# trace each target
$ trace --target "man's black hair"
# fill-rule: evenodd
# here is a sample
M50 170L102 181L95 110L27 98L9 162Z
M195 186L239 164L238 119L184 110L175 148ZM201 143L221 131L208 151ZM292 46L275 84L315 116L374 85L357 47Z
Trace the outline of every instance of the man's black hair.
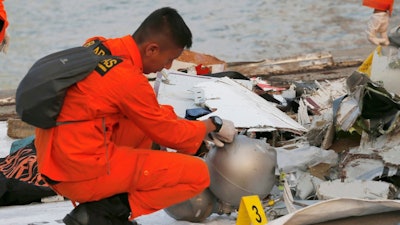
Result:
M192 34L190 30L182 18L175 9L169 7L165 7L157 10L151 13L142 23L132 36L134 37L135 41L139 44L145 41L150 39L154 35L163 35L170 39L171 41L179 47L186 48L190 48L192 44Z

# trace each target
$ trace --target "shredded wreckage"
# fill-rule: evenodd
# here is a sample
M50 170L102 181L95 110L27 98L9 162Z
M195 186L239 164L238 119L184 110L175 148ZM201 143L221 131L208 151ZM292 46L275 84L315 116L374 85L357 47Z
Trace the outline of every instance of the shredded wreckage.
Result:
M361 221L374 221L377 217L382 221L400 221L400 169L400 142L399 113L400 106L399 67L393 66L393 58L379 54L382 50L377 48L371 55L370 67L365 68L366 62L361 60L335 62L329 53L311 54L282 59L235 63L226 63L211 56L188 51L175 61L171 69L149 75L160 103L173 105L179 116L191 119L202 119L214 115L233 121L239 132L234 143L218 148L209 143L204 146L204 158L210 168L211 186L201 194L187 201L165 209L168 215L178 220L201 222L213 213L236 216L243 196L258 195L269 224L339 224L346 221L354 224ZM21 139L29 135L33 128L20 121L15 115L13 97L0 98L0 118L8 120L8 136Z

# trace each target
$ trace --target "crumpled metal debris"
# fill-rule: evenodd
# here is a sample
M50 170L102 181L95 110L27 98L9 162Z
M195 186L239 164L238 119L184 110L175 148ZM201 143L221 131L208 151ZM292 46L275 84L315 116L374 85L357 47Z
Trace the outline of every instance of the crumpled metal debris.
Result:
M281 185L277 180L277 187L286 187L286 191L276 188L265 201L269 199L283 199L287 208L282 210L282 204L269 204L265 206L268 215L275 218L319 202L327 199L349 197L349 195L340 195L340 190L353 190L353 197L371 199L373 194L378 199L397 199L400 181L396 180L399 175L400 158L396 154L400 147L400 133L398 127L398 112L400 108L400 98L373 81L363 74L355 72L346 79L319 81L314 82L306 88L300 85L292 87L290 91L291 97L287 97L288 92L283 92L282 98L298 102L297 114L293 115L277 113L277 103L270 103L265 99L251 92L250 88L228 78L195 77L180 73L169 71L168 79L176 85L172 86L160 83L157 89L159 101L164 104L173 103L174 107L180 109L185 109L199 105L194 103L194 98L189 90L202 89L202 104L212 109L210 114L217 113L222 117L233 120L244 129L243 133L254 138L267 137L268 142L280 135L282 140L272 145L277 151L278 169L276 173L277 178L284 174ZM352 132L358 132L361 137L359 146L338 153L329 148L337 139L337 131ZM324 165L324 174L316 175L315 168ZM285 141L285 132L295 132ZM365 192L372 185L375 191ZM304 92L299 95L298 87ZM293 120L287 118L295 118L298 123ZM275 95L274 99L281 99ZM206 115L198 119L205 119ZM246 111L235 110L240 108Z

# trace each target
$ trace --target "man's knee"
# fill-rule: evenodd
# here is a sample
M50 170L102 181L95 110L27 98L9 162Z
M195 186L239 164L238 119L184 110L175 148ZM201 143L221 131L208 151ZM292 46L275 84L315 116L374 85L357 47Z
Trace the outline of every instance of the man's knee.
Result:
M197 180L197 186L199 189L201 191L210 186L210 179L208 167L204 160L200 158L198 158L196 165L196 170L193 171L196 171L197 177L196 182Z

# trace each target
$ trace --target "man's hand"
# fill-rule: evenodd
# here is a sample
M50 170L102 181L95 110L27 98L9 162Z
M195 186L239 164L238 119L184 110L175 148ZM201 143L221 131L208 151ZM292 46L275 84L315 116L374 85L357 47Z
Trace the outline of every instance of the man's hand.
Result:
M212 142L215 146L219 147L223 147L224 145L224 143L232 143L237 133L237 132L234 125L232 121L228 120L222 120L223 122L221 129L220 128L219 132L212 132L208 134L205 140L205 141Z
M389 43L387 32L388 27L389 23L389 13L387 12L376 12L371 15L371 16L367 24L367 29L366 31L368 40L372 43L376 45L389 45L390 41Z
M3 41L0 45L0 52L2 52L7 53L9 45L10 38L8 34L6 33Z

